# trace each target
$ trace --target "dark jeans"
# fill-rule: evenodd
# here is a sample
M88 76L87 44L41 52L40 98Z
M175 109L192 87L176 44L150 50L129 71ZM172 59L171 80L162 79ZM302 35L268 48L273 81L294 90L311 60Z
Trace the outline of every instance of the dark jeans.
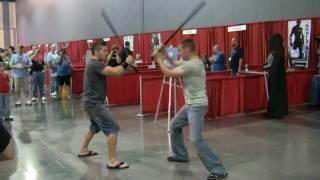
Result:
M45 96L44 86L45 76L44 72L40 71L33 71L32 74L32 97L37 97L37 92L39 88L40 93L40 97Z

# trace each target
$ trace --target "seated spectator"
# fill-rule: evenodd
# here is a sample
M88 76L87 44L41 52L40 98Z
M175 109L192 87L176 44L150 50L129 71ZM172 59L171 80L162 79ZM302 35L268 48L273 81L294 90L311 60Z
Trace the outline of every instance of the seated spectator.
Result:
M220 71L224 70L225 64L224 65L225 60L225 56L223 52L219 50L221 49L218 47L220 46L217 45L213 46L213 53L212 58L211 56L209 60L211 64L211 72Z
M143 59L142 61L141 56L140 54L136 54L135 63L135 64L139 64L143 63Z

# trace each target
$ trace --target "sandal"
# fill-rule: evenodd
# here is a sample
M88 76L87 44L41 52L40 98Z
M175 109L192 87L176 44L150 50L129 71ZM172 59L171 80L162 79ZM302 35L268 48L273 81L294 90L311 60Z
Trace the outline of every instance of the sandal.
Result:
M78 154L78 157L81 158L86 157L99 155L98 154L97 152L89 151L88 153L84 154Z
M106 167L109 169L128 169L130 166L124 162L120 162L118 165L114 166L107 165Z

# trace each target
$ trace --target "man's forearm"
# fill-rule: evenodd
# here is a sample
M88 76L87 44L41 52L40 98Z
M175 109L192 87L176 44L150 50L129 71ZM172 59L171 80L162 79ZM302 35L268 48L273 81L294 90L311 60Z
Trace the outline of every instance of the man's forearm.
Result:
M123 75L126 71L126 69L121 65L114 67L106 66L104 69L104 75L109 76L119 76Z

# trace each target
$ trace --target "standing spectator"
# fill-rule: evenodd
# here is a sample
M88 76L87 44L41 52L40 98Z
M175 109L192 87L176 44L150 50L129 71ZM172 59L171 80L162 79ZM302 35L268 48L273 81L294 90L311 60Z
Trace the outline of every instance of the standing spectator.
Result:
M121 63L124 63L126 60L128 56L132 56L133 53L130 48L131 46L129 41L126 41L125 44L125 46L120 53L120 55L119 55L121 59Z
M121 64L121 59L119 55L119 47L115 45L113 45L111 49L111 53L109 54L107 58L108 66L115 67Z
M32 78L31 83L32 99L31 99L34 104L37 100L37 92L39 88L39 90L40 96L42 100L42 103L45 103L46 101L44 86L45 77L44 66L44 62L43 57L39 54L40 50L36 47L38 46L33 45L31 50L28 52L27 53L32 61L31 72Z
M65 88L65 92L66 90L68 93L67 99L71 99L70 85L71 71L71 61L69 56L68 56L65 48L64 48L59 52L61 53L59 58L58 63L57 69L59 86L58 95L59 101L60 99L61 101L63 88Z
M56 45L51 45L51 47L50 51L47 56L47 63L49 66L51 73L50 71L51 79L51 97L55 98L57 95L58 84L57 79L57 65L59 56L58 55L56 51Z
M93 55L92 54L92 49L91 51L92 47L92 43L91 40L89 40L87 41L88 49L86 51L84 59L85 59L85 63L87 63L92 59Z
M4 120L5 121L13 121L13 118L10 118L10 103L9 99L10 99L9 95L10 87L10 80L9 75L5 70L6 67L4 63L0 63L0 121Z
M11 58L15 53L16 55L15 48L14 46L10 46L8 49L9 51L8 60L9 58L8 62L9 66L8 69L10 69L10 62ZM11 74L10 79L10 88L13 95L15 90L14 82L14 78L12 74L12 70L9 71L11 71L10 74Z
M224 62L225 56L223 52L219 50L221 49L218 47L220 46L217 45L213 46L213 53L212 58L211 56L209 60L211 64L211 72L220 71L224 70Z
M1 52L1 57L0 61L1 59L4 64L5 62L5 68L6 70L10 70L9 63L10 65L11 55L9 49L4 49L2 53Z
M49 45L47 44L45 46L44 57L43 57L44 59L44 63L47 64L47 57L50 50L49 49Z
M15 80L16 100L16 104L15 102L16 107L22 106L21 105L22 96L21 93L25 99L24 98L26 106L31 106L30 96L29 92L30 78L29 69L32 65L32 62L28 55L24 53L23 52L24 47L23 46L19 46L18 53L13 55L10 62L10 66L13 70L13 75Z
M16 54L15 49L15 47L14 46L10 46L9 49L10 54L12 55Z
M241 72L241 68L243 63L243 49L239 47L238 41L234 38L232 40L232 49L230 54L229 63L229 67L231 70L233 75L239 75L239 72Z

